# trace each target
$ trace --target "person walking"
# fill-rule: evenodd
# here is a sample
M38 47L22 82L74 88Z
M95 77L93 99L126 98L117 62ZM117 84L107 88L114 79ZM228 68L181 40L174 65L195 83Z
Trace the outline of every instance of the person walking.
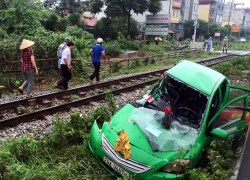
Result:
M224 50L227 55L228 42L228 39L226 35L222 43L223 54L224 52Z
M21 50L21 56L22 70L24 78L24 81L22 85L18 87L18 90L22 95L25 89L26 93L26 97L31 97L31 93L33 86L34 72L37 76L38 74L38 69L35 60L34 53L31 47L33 44L34 46L34 42L29 40L23 39L19 49Z
M89 52L89 53L92 57L92 63L94 67L94 72L88 77L88 81L91 83L93 83L93 79L96 78L96 80L98 83L100 79L99 78L99 74L101 62L100 62L102 57L103 61L104 59L104 63L106 63L105 50L103 46L102 47L103 39L101 38L97 38L97 44L92 47Z
M212 48L212 38L210 37L207 41L207 51L210 51Z
M62 54L62 51L67 47L67 43L71 42L72 41L68 38L65 38L64 42L63 43L59 45L57 52L58 62L58 69L60 69Z
M61 72L61 76L57 82L57 88L65 90L69 89L68 88L68 81L71 79L72 75L72 71L73 69L71 65L71 51L74 47L74 43L72 41L67 43L67 47L62 51L62 55L60 64Z

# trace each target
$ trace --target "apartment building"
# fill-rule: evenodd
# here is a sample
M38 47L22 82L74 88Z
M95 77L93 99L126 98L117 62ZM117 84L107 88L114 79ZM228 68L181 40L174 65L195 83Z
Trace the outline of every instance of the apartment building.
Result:
M198 19L198 12L199 4L199 0L190 0L190 5L189 16L188 20L194 20Z
M222 20L223 16L224 6L225 1L223 0L200 0L199 2L198 15L199 19L205 20L205 21L218 24L218 25L222 25Z
M224 8L223 19L222 26L229 25L234 25L232 24L243 27L243 22L245 14L245 9L244 11L243 6L245 4L240 4L229 2L225 4Z
M162 10L157 14L170 14L171 10L171 0L163 0L162 3ZM150 14L148 11L146 12L145 12L142 14L138 14L132 13L132 18L134 18L137 22L141 23L145 23L146 21L146 16Z
M250 8L246 8L248 9L245 9L245 13L243 21L243 28L246 29L250 29Z

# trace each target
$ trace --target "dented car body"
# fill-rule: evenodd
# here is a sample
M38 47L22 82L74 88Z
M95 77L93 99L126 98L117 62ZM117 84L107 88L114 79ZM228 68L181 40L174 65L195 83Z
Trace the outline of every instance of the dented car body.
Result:
M131 175L139 179L178 179L183 177L189 167L195 167L199 164L202 153L214 138L227 138L230 136L235 140L241 136L246 126L246 118L249 114L246 110L248 106L248 95L250 90L246 88L237 86L232 86L227 78L219 72L193 62L183 60L163 74L161 78L143 98L132 103L127 104L116 113L109 122L105 122L101 124L96 121L93 125L91 131L89 146L93 154L108 171L116 175L120 175L124 176ZM115 150L115 146L120 135L120 132L126 132L128 137L130 146L126 145L127 149L130 154L126 154L126 159L123 152Z

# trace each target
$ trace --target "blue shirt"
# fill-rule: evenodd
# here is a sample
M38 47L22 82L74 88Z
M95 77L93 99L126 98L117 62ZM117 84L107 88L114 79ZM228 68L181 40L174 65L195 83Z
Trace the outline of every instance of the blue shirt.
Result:
M102 52L106 52L105 51L104 47L99 44L94 45L92 48L91 47L93 53L92 60L92 62L100 62L101 58Z

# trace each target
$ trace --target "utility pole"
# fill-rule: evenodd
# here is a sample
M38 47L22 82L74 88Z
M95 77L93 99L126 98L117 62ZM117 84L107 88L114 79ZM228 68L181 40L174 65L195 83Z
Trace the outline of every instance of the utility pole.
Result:
M169 16L168 20L169 18L168 23L168 30L170 30L171 26L172 10L172 0L169 0ZM170 36L169 33L168 31L168 33L168 40Z
M198 24L197 20L197 18L194 22L194 28L193 41L194 43L196 41L196 37L197 27L197 22Z

